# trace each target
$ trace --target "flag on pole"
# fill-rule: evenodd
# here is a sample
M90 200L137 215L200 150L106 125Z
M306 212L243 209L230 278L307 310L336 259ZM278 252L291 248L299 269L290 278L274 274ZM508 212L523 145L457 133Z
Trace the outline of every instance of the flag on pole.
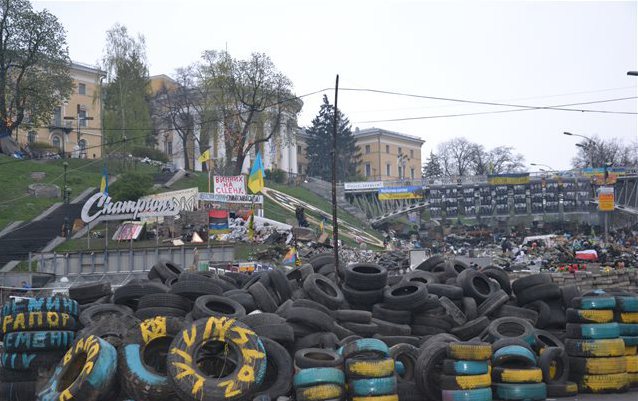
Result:
M296 247L292 247L289 251L285 256L283 260L283 264L292 265L296 264L295 263L297 258L297 254Z
M104 166L102 174L101 182L100 187L100 192L104 194L108 195L108 174L106 168L106 166Z
M260 192L264 187L264 171L262 159L260 151L258 152L255 160L253 163L248 180L248 186L250 190L254 193Z
M252 211L250 215L248 226L248 237L250 241L253 241L254 237L254 211Z
M199 156L198 161L198 162L203 163L210 159L210 149L208 149L205 151Z
M320 231L323 235L324 231L324 224L326 220L325 217L322 217L320 224Z

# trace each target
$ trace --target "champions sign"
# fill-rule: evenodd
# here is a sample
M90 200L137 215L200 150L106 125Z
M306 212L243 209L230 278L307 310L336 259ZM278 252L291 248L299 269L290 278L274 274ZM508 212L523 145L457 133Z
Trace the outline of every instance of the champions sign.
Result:
M112 198L104 193L98 192L89 198L82 208L81 215L81 219L86 223L96 220L125 220L146 217L152 217L173 216L178 214L179 209L172 199L158 200L149 199L149 200L140 199L137 201L122 201L112 202ZM95 206L99 209L91 215L91 210Z
M407 186L405 187L398 187L380 188L378 192L378 200L390 200L413 199L423 199L423 191L422 187L418 186Z
M214 176L214 193L221 195L245 195L246 193L245 177L242 175L238 176Z

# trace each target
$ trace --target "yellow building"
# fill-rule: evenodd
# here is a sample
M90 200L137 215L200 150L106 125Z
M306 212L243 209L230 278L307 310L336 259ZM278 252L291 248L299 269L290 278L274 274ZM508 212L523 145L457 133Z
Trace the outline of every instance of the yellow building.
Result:
M74 85L73 92L64 104L53 111L53 117L48 127L38 127L30 129L22 127L17 130L17 141L21 146L38 142L50 144L68 157L83 158L100 158L102 154L102 130L100 81L107 74L98 68L73 61L70 70Z
M370 181L380 180L417 179L421 178L421 148L425 141L418 137L377 128L359 129L355 127L354 136L362 156L358 169L358 173Z

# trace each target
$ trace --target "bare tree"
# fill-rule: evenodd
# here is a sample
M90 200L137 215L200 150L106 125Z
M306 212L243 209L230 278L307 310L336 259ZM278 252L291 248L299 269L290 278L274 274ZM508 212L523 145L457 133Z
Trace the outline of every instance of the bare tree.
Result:
M634 166L638 165L638 141L628 145L617 138L605 140L601 139L597 136L593 136L590 141L584 140L578 144L579 148L577 155L572 160L572 166L576 168L591 167L603 167L605 164L610 163L616 166Z
M442 143L438 147L438 156L440 160L443 171L446 176L462 176L469 175L472 171L473 154L476 150L476 145L465 138L461 137L457 137Z

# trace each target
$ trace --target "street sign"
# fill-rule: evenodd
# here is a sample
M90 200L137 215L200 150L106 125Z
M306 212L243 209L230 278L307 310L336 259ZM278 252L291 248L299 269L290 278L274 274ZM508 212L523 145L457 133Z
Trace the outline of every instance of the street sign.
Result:
M614 187L600 187L598 194L598 211L614 211Z

